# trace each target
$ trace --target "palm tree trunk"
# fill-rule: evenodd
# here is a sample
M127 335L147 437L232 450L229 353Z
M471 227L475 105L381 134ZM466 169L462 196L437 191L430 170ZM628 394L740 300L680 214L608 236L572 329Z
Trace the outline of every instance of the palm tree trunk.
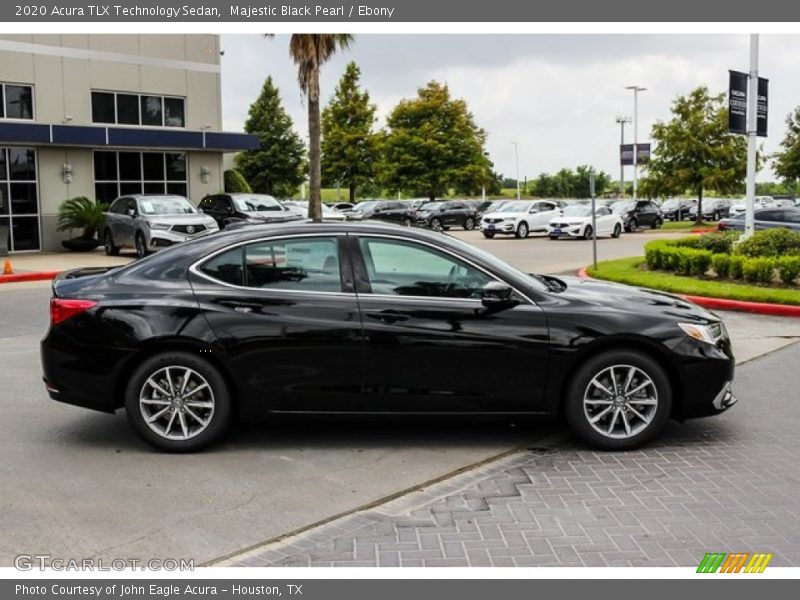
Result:
M309 217L315 222L321 222L322 218L321 205L321 138L320 105L319 67L315 66L310 74L308 92L309 141L310 145L309 152L310 171L309 178L310 195L309 206Z

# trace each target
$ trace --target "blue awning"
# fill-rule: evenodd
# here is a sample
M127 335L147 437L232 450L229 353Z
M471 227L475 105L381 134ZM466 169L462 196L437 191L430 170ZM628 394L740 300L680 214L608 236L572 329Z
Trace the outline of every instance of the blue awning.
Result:
M164 128L134 128L30 123L0 122L0 144L27 144L37 146L84 147L121 147L142 149L179 150L236 151L257 149L261 146L257 136L241 133L180 130Z

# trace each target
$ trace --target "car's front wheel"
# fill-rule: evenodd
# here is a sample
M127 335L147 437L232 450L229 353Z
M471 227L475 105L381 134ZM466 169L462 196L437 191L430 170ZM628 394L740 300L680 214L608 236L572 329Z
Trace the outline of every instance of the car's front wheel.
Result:
M662 219L657 217L653 222L651 228L652 229L659 229L663 226L663 221L661 220Z
M619 350L603 352L589 359L577 371L569 387L565 401L565 414L572 431L589 444L597 448L609 450L622 450L633 449L654 439L661 432L671 412L672 398L670 382L663 368L653 359L638 352Z
M115 256L119 255L120 248L115 245L112 234L110 229L106 229L103 236L104 248L106 255L111 256Z
M612 234L612 238L616 239L620 237L621 236L621 232L622 228L618 222L614 227L613 233Z
M144 258L147 254L147 247L145 239L143 233L137 231L135 238L135 246L136 254L137 258Z
M464 223L464 228L466 231L470 231L474 230L475 226L475 221L473 217L467 217Z
M593 229L591 226L587 225L584 231L584 232L583 236L585 240L589 240L592 239L593 235Z
M202 358L186 352L172 351L159 354L145 360L131 375L125 387L125 408L129 420L139 435L147 442L159 449L170 452L188 452L200 450L220 438L228 428L231 418L231 403L229 391L223 377L215 367Z
M518 239L523 239L527 238L529 233L529 229L527 223L523 221L518 226L516 230L515 234Z

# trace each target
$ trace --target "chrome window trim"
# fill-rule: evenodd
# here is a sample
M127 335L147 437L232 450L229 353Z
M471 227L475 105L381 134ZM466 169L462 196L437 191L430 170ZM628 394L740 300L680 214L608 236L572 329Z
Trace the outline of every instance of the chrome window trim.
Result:
M337 297L350 297L381 298L400 300L432 302L455 301L473 304L479 303L481 299L420 296L409 296L378 294L359 294L355 292L329 292L296 290L283 288L258 288L236 285L221 281L206 274L198 268L201 264L212 259L218 255L242 246L275 240L311 237L332 237L336 238L347 236L361 237L361 234L338 230L333 232L323 233L284 234L243 241L217 250L191 264L188 270L197 276L216 284L234 289L254 291L271 291L294 294L306 294ZM408 238L391 234L375 233L365 233L363 237L376 237L406 241L422 244L445 253L467 263L488 275L493 280L508 284L512 290L532 305L537 306L536 302L528 295L520 291L517 287L498 277L473 261L457 254L449 249L439 247L428 241Z

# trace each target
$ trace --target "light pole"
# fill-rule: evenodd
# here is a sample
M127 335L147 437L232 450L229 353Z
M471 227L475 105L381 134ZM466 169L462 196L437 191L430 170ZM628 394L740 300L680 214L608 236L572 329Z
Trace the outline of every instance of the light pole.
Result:
M756 154L757 135L758 83L759 34L751 34L750 41L750 68L748 84L747 131L748 142L747 153L747 162L745 227L744 238L748 238L754 234L754 200L755 196Z
M631 123L631 116L616 116L616 123L620 125L621 132L620 145L620 151L625 142L625 125ZM624 166L620 158L620 192L621 198L625 198L625 189Z
M516 173L516 197L519 201L521 197L520 189L519 172L519 161L518 142L512 141L511 143L514 147L515 151Z
M638 98L639 92L646 91L646 88L634 85L635 86L627 86L625 89L634 91L634 115L633 119L634 135L633 160L633 199L637 200L638 170Z

